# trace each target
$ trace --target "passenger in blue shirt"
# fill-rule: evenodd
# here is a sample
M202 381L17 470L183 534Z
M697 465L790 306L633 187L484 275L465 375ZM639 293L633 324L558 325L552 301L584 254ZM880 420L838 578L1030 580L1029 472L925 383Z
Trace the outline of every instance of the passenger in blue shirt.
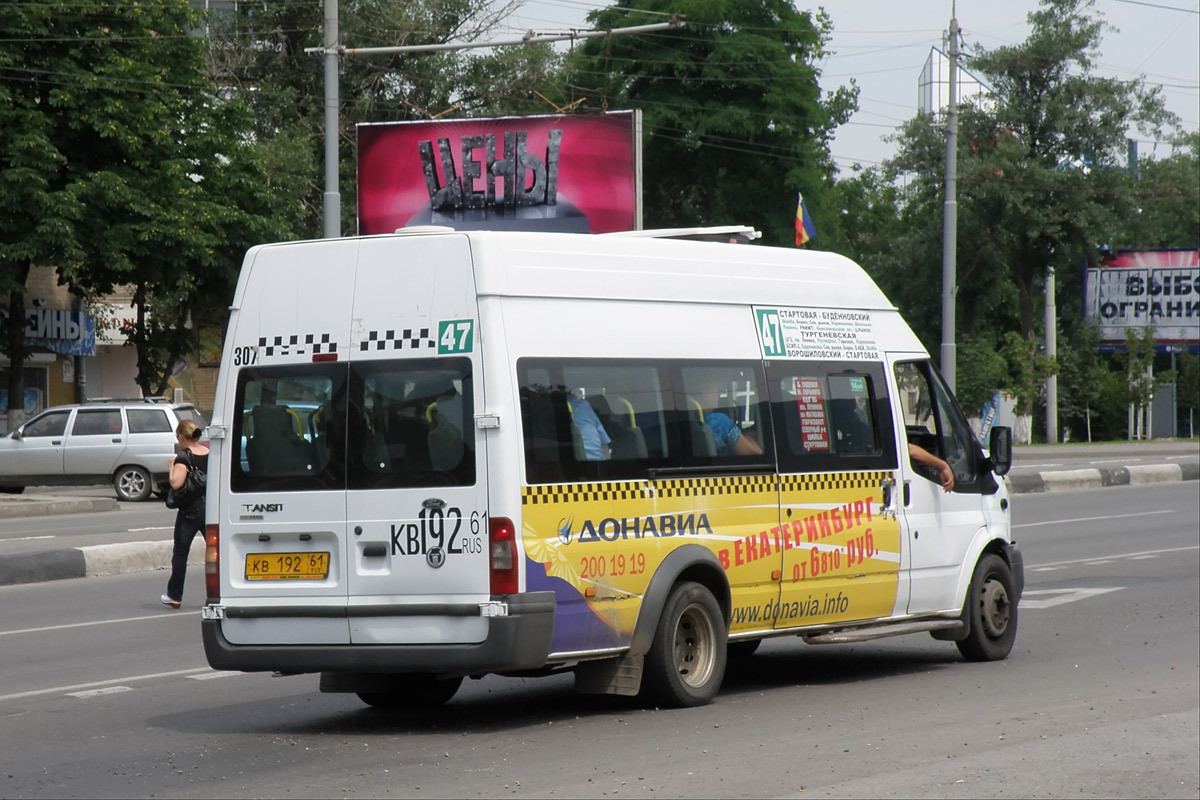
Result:
M568 399L572 415L572 424L579 430L587 460L608 460L610 456L610 446L611 440L591 406L584 398L571 394Z
M703 405L705 409L704 422L712 435L718 456L741 455L758 455L762 453L761 445L755 440L742 434L740 429L726 413L713 410L719 405L720 391L718 383L713 380L701 395Z

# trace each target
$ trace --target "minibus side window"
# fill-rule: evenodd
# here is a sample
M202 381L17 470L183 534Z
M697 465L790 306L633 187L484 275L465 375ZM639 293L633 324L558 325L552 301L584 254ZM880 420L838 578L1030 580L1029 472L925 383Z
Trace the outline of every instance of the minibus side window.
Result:
M770 434L766 398L761 389L763 381L759 364L743 362L685 362L679 366L679 388L675 404L679 417L685 421L683 436L686 466L712 466L727 464L773 463L773 444Z
M882 369L862 362L827 362L784 361L768 363L767 371L778 446L780 471L786 473L857 470L883 470L896 468L895 439L892 429L891 410Z
M467 486L475 484L475 456L473 380L469 358L444 358L440 359L411 359L356 363L351 366L348 459L348 485L350 489L382 489L433 486Z
M231 454L231 487L234 492L287 491L304 491L344 488L344 407L346 366L331 364L300 364L283 366L247 368L239 372L235 407L241 411L233 416L231 441L237 443Z
M895 372L908 441L942 458L949 464L955 475L955 492L979 492L979 453L981 449L962 413L945 384L928 361L896 363ZM928 468L910 459L913 470L936 483L940 483L938 477Z
M672 456L669 440L668 414L661 367L642 361L533 359L522 359L517 362L527 477L530 483L639 479L647 477L651 468L665 464Z

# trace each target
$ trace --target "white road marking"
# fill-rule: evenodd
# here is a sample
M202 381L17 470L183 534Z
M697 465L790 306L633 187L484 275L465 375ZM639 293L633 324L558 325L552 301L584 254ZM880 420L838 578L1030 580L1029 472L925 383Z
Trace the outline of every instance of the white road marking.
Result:
M248 674L240 671L215 671L205 674L188 675L188 679L201 681L236 676L240 676Z
M1082 522L1137 517L1142 517L1154 514L1170 514L1176 511L1169 509L1165 509L1135 513L1079 518L1075 518L1019 524L1011 526L1015 528L1034 527L1048 525L1053 525Z
M1023 463L1019 465L1013 465L1023 469L1031 468L1048 467L1063 466L1063 463L1059 462L1054 463L1028 464Z
M30 536L5 539L2 541L7 542L26 541L52 539L57 537L53 535L41 535L39 536Z
M156 526L154 527L147 527L130 529L126 532L132 533L136 532L157 531L173 530L173 526Z
M77 698L87 698L133 691L132 687L122 686L112 686L109 687L84 691L68 693L66 696Z
M1200 544L1191 546L1143 551L1122 554L1116 554L1105 557L1096 557L1050 562L1029 568L1034 571L1039 571L1062 566L1078 564L1089 564L1094 563L1100 558L1105 558L1110 561L1129 559L1139 557L1149 557L1167 553L1182 552L1200 550Z
M1032 609L1042 609L1074 602L1107 593L1121 590L1126 587L1102 587L1100 588L1072 588L1037 590L1027 590L1023 592L1019 605L1021 610ZM1045 599L1027 599L1033 596Z
M0 702L17 699L50 694L62 694L106 686L112 686L139 681L159 678L193 674L210 671L209 666L195 668L125 677L108 680L36 690L5 695L0 695Z
M175 617L182 616L179 612L171 613L167 613L126 618L100 620L85 622L6 631L0 631L0 636L43 632L101 625Z

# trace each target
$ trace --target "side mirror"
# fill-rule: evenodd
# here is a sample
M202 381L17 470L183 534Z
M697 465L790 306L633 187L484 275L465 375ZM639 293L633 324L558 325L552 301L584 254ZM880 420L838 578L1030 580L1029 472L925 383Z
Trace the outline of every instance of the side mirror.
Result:
M10 434L11 438L15 440L19 440L23 438L23 426L19 426Z
M999 476L1003 476L1010 470L1012 463L1012 436L1011 427L997 426L991 429L989 444L989 456L993 466L994 473Z

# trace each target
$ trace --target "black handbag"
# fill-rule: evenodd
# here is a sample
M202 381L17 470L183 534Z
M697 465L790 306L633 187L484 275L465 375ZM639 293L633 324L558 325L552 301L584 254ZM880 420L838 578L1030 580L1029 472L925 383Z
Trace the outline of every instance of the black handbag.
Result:
M187 476L183 487L176 489L172 487L168 489L165 501L166 508L176 509L188 506L204 496L206 491L206 475L204 471L189 464Z

